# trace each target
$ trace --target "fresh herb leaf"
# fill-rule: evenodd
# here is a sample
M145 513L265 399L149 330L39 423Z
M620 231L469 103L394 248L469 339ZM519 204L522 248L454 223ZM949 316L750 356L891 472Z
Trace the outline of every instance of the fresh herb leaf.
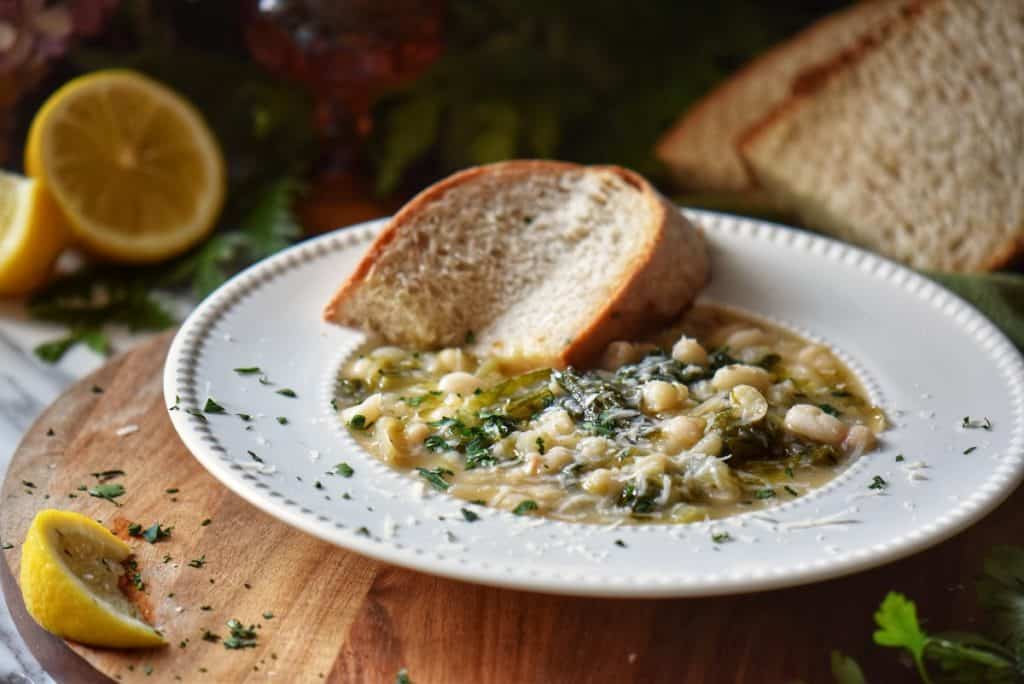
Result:
M281 425L286 425L290 422L289 421L286 417L282 416L277 416L276 421Z
M888 482L882 477L878 475L875 475L872 480L868 487L869 489L874 490L885 490L888 486Z
M212 398L208 398L203 408L203 412L207 414L222 414L226 412L223 406L219 404Z
M352 477L355 471L347 462L343 462L338 464L334 468L334 472L339 475L343 477L348 478Z
M436 489L440 491L446 491L451 485L445 480L445 476L451 476L455 474L451 471L441 467L430 469L420 467L416 469L422 477Z
M727 543L733 540L729 532L718 532L712 534L712 541L717 544Z
M204 527L209 525L213 521L209 518L207 518L202 521L201 520L200 526Z
M264 463L263 459L259 457L256 453L251 450L247 450L247 453L252 459L253 460L258 463Z
M367 428L368 424L365 416L361 414L354 414L348 423L349 427L356 430L363 430Z
M774 498L776 494L775 490L771 488L762 488L764 489L759 489L754 492L754 497L757 499L763 499Z
M188 562L188 566L194 568L200 568L204 567L206 563L205 554L202 554L199 558L193 559Z
M897 462L901 462L905 461L905 458L903 454L898 454L895 458L896 463Z
M171 537L173 526L164 528L160 523L155 523L141 533L142 538L152 544L156 544L159 540Z
M90 473L94 477L101 483L106 482L110 480L124 475L125 471L118 469L108 470Z
M612 542L617 546L623 548L627 548L627 544L621 539L616 539Z
M297 397L297 394L291 389L287 388L283 388L275 391L275 393L286 397L293 398Z
M465 508L461 508L460 510L464 518L468 522L475 522L479 520L479 515L474 512L470 510Z
M55 363L61 359L67 351L79 343L83 343L97 353L105 356L109 353L110 345L108 337L101 331L95 328L76 328L63 337L40 344L34 348L34 352L38 358L47 363Z
M252 366L248 367L239 367L232 370L239 375L245 375L258 374L262 372L260 368L256 366Z
M963 455L967 455L973 452L977 449L977 446L971 446L963 451Z
M822 403L817 405L821 410L827 414L835 417L839 417L842 415L840 411L830 404L826 403Z
M527 499L520 502L512 511L516 515L523 515L538 509L538 504L532 500Z
M89 495L109 501L117 506L121 505L116 500L116 498L122 496L126 491L123 485L116 483L110 484L100 484L87 490Z
M231 618L226 624L230 631L230 636L222 642L226 649L233 649L254 648L257 644L257 635L254 624L248 627L244 627L237 619Z
M916 605L900 593L889 592L873 617L878 627L873 636L874 642L882 646L904 648L909 652L916 666L921 679L926 682L930 681L924 665L924 652L928 640L927 636L921 629L918 622Z
M792 496L797 498L799 494L794 488L789 485L784 485L784 490Z

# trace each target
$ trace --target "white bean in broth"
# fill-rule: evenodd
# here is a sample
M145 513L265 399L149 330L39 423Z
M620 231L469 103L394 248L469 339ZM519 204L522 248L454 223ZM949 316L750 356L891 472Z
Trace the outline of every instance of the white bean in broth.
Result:
M684 523L770 507L806 494L838 474L851 460L871 451L885 426L884 414L870 404L854 376L827 347L807 341L792 333L721 308L698 305L678 324L651 339L613 342L599 369L541 369L509 376L496 361L476 358L465 349L414 351L389 346L369 350L346 366L338 383L340 416L363 447L382 461L458 498L527 515L584 523Z

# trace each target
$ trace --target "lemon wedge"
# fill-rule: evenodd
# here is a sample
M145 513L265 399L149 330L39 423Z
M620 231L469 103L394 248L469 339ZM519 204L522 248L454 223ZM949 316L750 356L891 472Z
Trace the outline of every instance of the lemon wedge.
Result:
M26 607L31 616L46 630L60 637L91 645L121 648L140 648L160 646L166 643L163 637L141 619L137 610L119 588L119 581L125 571L121 563L131 554L130 547L92 519L77 513L50 509L40 511L33 520L22 548L20 583Z
M60 213L52 199L39 182L13 174L0 172L0 295L15 295L27 293L42 284L50 274L54 261L70 240Z
M134 71L105 69L73 80L54 93L34 117L27 142L25 164L28 174L41 179L62 210L73 233L85 247L98 255L129 263L157 262L181 253L205 237L214 226L224 201L225 169L219 145L197 110L186 100L167 87Z

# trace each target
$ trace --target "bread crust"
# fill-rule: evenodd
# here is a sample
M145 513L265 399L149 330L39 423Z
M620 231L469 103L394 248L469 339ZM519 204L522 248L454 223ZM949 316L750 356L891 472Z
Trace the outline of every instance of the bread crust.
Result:
M806 48L810 52L810 46L821 37L831 35L852 25L862 27L874 18L875 13L894 12L908 0L864 0L822 18L744 65L724 82L691 106L661 138L655 146L656 157L668 166L677 183L685 187L700 190L743 192L757 189L759 184L735 149L738 138L746 129L734 130L728 125L728 140L718 141L736 155L735 163L739 168L710 167L697 170L689 168L691 160L678 160L673 150L686 146L697 136L706 136L705 122L719 119L722 111L729 106L736 106L731 100L742 100L741 93L763 78L778 78L772 72ZM766 104L763 114L767 114L779 106L779 101ZM705 181L697 177L703 174L708 176ZM812 57L808 54L799 58L805 60Z
M344 312L345 303L368 277L377 261L403 228L452 189L475 180L484 175L526 176L539 173L554 173L591 168L615 174L642 193L651 210L655 225L647 242L624 278L609 299L573 337L550 362L556 366L576 365L585 366L595 361L608 343L614 340L633 338L646 329L675 317L691 302L709 277L710 267L702 233L644 179L634 172L615 166L586 167L573 163L539 160L514 160L464 170L438 182L422 191L400 210L378 236L351 274L323 310L324 319L333 323L357 325L358 321L349 320Z

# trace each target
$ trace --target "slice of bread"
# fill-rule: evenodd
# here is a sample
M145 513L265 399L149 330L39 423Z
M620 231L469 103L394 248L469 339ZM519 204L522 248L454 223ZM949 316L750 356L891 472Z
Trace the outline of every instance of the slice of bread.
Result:
M326 308L325 320L370 330L389 342L417 348L456 346L471 341L474 352L495 356L519 368L592 364L607 344L615 339L634 339L651 326L671 319L689 305L708 278L709 264L702 234L638 174L613 166L586 167L560 162L521 160L473 168L458 173L426 189L397 213Z
M740 150L759 182L793 209L806 225L867 247L918 268L954 271L977 271L998 268L1024 246L1024 4L1018 0L921 0L912 11L892 22L885 31L802 76L795 84L793 95L745 135Z
M906 0L866 0L826 17L752 61L690 108L660 140L655 149L656 156L665 164L674 181L683 190L743 193L749 202L758 200L771 207L771 198L763 193L758 194L754 180L740 158L736 145L742 133L774 108L788 96L793 78L805 69L830 58L838 51L854 44L865 33L876 29L898 14Z

